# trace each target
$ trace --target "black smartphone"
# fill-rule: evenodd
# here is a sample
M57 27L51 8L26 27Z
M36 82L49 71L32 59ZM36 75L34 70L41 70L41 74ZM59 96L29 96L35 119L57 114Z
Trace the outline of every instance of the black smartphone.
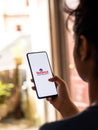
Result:
M53 82L48 81L48 79L53 77L53 75L49 60L48 56L46 51L41 51L43 52L33 52L27 53L27 57L30 68L31 73L33 80L34 78L34 82L36 89L37 95L39 99L44 98L55 96L57 96L57 91L55 83Z

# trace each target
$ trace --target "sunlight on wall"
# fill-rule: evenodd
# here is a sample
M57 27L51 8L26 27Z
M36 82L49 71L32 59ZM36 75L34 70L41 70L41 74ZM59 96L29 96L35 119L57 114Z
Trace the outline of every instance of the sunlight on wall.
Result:
M49 23L49 19L48 8L48 4L47 0L41 0L41 2L38 0L33 0L32 2L31 0L30 9L31 7L30 12L31 18L30 16L31 22L31 30L32 46L32 51L40 51L44 50L48 52L49 54L50 50L50 36Z

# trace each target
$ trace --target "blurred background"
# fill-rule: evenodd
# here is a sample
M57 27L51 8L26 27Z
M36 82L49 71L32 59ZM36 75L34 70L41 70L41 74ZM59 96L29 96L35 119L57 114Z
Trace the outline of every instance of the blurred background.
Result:
M74 40L73 39L73 32L68 32L65 28L66 14L63 13L64 1L66 0L0 0L0 130L6 129L4 124L15 125L19 124L17 130L19 127L19 125L24 124L29 126L27 127L37 128L46 122L57 120L62 118L58 112L49 104L45 100L41 100L37 99L36 94L31 88L34 84L30 82L31 76L26 57L26 53L32 51L47 51L51 64L54 74L61 76L65 80L66 80L68 84L70 89L70 93L74 102L79 108L81 110L88 106L89 101L88 100L87 86L79 77L75 69L74 62L72 57L73 53ZM70 0L69 5L75 7L73 6L77 5L77 0ZM72 30L72 23L70 22L69 26ZM22 125L26 128L27 126ZM8 129L8 125L6 126Z

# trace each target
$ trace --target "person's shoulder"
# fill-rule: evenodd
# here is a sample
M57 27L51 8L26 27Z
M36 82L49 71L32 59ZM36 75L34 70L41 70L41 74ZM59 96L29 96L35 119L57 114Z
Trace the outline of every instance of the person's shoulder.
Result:
M63 130L67 127L64 126L66 126L64 122L62 121L57 121L49 123L42 125L44 126L41 126L39 130ZM70 129L69 128L69 130L70 130Z
M67 119L53 122L45 124L39 128L41 129L39 130L63 130L67 129L70 130L77 129L81 130L86 129L90 129L94 130L92 129L98 130L97 120L98 118L98 107L96 106L91 107L93 106L89 107L85 110L79 114L76 115Z
M89 118L90 117L98 117L98 106L91 106L87 108L87 109L80 113L81 116L85 116Z
M45 125L41 126L39 130L63 130L68 129L69 130L78 129L79 127L78 128L79 124L79 122L77 125L77 120L75 115L74 117L73 117L66 119L53 122L44 124ZM82 130L81 128L80 130Z

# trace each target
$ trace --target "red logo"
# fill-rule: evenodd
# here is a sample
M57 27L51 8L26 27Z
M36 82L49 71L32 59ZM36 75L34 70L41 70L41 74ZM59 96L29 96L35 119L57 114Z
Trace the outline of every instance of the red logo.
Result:
M45 75L49 73L48 70L44 70L41 68L40 67L39 71L36 72L37 75Z

